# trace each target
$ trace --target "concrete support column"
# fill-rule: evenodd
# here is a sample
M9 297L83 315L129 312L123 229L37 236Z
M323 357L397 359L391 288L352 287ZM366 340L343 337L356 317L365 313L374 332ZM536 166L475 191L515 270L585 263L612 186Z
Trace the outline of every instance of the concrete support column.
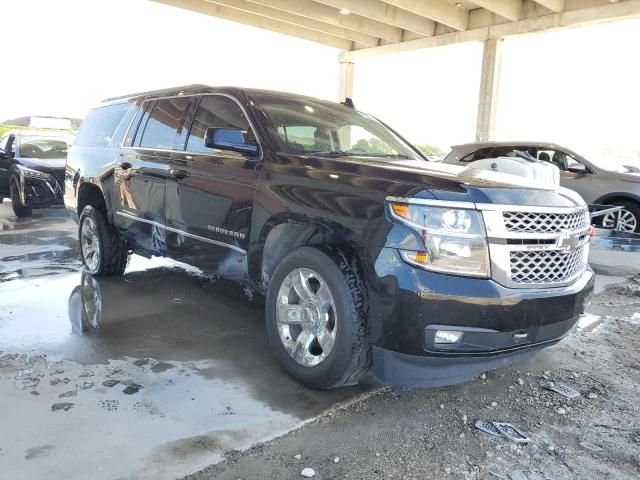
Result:
M493 139L495 130L497 105L501 72L502 48L503 38L489 38L484 43L481 78L479 97L477 122L476 131L476 141L481 142L487 141Z
M340 61L339 84L339 101L342 102L347 98L353 98L354 78L354 62L346 62Z

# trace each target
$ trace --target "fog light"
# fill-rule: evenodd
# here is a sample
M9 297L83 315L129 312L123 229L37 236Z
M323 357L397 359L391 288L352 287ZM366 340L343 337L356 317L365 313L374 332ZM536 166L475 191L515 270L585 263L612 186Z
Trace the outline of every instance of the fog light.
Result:
M462 340L463 332L443 330L436 330L434 342L436 344L453 344L458 343Z

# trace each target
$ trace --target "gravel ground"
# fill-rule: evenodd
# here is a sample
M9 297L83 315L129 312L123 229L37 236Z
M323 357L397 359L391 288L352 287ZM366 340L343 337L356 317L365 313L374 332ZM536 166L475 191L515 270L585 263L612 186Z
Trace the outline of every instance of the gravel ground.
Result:
M543 472L549 479L640 479L640 275L621 285L611 285L595 296L589 309L591 324L575 330L567 339L524 364L491 372L472 383L429 390L404 390L384 389L365 399L328 412L315 422L272 442L256 446L247 452L227 451L224 461L186 478L190 480L221 479L300 479L303 468L313 468L316 479L358 479L381 478L424 479L509 479L515 470ZM480 432L472 426L476 419L511 422L528 435L532 442L521 445ZM547 381L562 382L579 391L581 397L571 400L540 387Z

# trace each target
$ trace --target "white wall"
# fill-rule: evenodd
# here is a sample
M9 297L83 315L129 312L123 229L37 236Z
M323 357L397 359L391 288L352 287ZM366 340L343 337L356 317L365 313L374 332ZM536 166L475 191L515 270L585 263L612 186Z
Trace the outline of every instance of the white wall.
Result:
M475 137L475 127L477 112L477 98L479 90L482 52L482 45L477 42L358 60L355 67L354 101L358 109L374 114L398 131L413 143L436 144L445 150L454 144L472 141Z
M640 112L640 19L527 36L506 38L503 51L503 71L498 109L496 138L501 140L518 139L546 140L561 143L579 152L590 152L613 149L633 154L640 154L639 118Z
M146 90L195 83L244 86L292 91L335 100L338 94L338 50L310 42L206 16L145 0L116 0L102 1L70 0L19 0L2 4L2 18L11 19L2 23L2 36L16 41L17 58L8 61L21 73L17 75L3 75L0 81L0 121L13 117L35 115L82 117L89 108L106 97ZM29 32L25 33L24 25L29 25Z

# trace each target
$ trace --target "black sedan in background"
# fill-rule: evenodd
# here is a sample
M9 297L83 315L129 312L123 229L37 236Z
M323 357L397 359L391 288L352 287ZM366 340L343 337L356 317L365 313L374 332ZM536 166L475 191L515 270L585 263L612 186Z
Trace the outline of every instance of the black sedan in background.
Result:
M63 205L65 163L68 149L73 142L73 135L63 132L11 131L0 138L0 201L5 197L10 197L15 215L19 217L26 217L31 215L33 209Z

